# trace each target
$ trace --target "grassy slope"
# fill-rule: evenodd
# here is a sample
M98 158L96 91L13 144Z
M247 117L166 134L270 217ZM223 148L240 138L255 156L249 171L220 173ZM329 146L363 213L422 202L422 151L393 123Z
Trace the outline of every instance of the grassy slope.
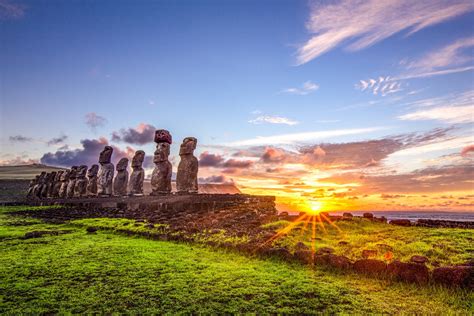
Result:
M384 260L384 256L389 249L393 254L393 260L409 261L412 255L421 255L429 257L430 263L437 261L442 265L446 265L463 263L474 257L474 237L471 229L467 229L412 227L403 227L374 222L360 218L355 218L351 221L341 221L336 223L341 232L326 223L326 233L317 225L317 234L316 249L323 247L330 247L334 249L336 254L347 256L354 260L362 258L362 249L377 250L377 259ZM303 223L284 237L275 242L290 249L299 241L305 241L309 247L311 238L311 223L301 236ZM265 225L275 229L279 229L288 225L286 220ZM339 241L347 241L348 245L339 245ZM383 245L388 245L392 250Z
M276 312L309 313L326 312L365 313L374 312L403 313L468 314L472 311L473 294L440 288L415 286L369 279L351 274L344 275L321 269L312 270L304 266L276 261L245 257L235 253L192 245L150 240L116 234L111 231L100 231L96 234L86 234L85 229L76 225L52 225L33 220L1 214L0 219L0 313L37 312L117 312L132 311L137 313L166 312L201 312L205 313L250 311L263 313ZM30 239L20 239L25 233L34 230L71 230L68 234Z

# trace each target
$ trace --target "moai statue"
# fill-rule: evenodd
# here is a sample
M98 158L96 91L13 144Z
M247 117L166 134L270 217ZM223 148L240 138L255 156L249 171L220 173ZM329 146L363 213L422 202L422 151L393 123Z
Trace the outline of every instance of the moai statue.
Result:
M54 184L51 193L51 197L57 198L58 196L59 198L59 192L62 184L61 180L62 174L65 172L61 170L56 173Z
M61 184L59 192L59 198L66 198L67 196L67 191L68 185L70 178L71 170L69 169L63 172L60 179Z
M93 164L87 172L87 176L88 180L86 191L87 191L87 196L93 196L97 195L97 175L99 170L99 166L97 164Z
M181 159L178 167L176 184L178 193L198 193L198 184L197 180L198 170L198 162L197 158L193 155L193 151L196 149L197 143L197 139L193 137L186 137L181 145L179 154Z
M97 183L98 187L98 196L111 196L112 192L114 173L114 166L111 162L111 157L114 149L110 146L105 146L99 157L99 161L100 167L98 175Z
M171 186L172 166L168 159L170 152L170 146L172 142L172 138L170 134L167 130L157 130L155 133L155 141L157 144L156 149L154 153L154 159L155 167L152 174L151 181L152 192L151 195L169 194L171 191Z
M121 196L127 195L128 178L129 176L127 169L129 160L127 159L129 158L121 158L117 164L116 167L117 174L114 179L113 185L114 195Z
M53 193L56 182L57 173L56 171L52 171L50 176L50 180L48 184L47 192L47 196L48 198L52 198L53 197Z
M76 182L77 173L79 168L78 166L72 166L71 169L69 177L69 180L67 188L66 197L68 198L72 198L74 197L74 193Z
M129 195L143 195L144 170L142 166L143 162L145 158L145 152L141 150L137 150L132 160L131 166L133 170L130 176L128 188L129 192Z
M79 166L78 171L76 177L76 181L74 191L74 196L77 197L83 197L86 195L87 183L86 172L87 174L87 167L86 165L83 165Z
M33 191L33 196L37 198L39 198L41 197L41 193L43 189L43 187L45 183L46 172L41 172L41 174L39 176L37 184L34 186Z
M37 175L34 179L30 180L29 185L29 187L26 194L27 198L29 198L33 197L33 193L35 186L38 184L39 178L41 176Z
M46 173L46 176L45 176L43 185L41 189L41 192L39 193L41 198L46 198L48 197L48 193L51 186L52 179L54 175L51 173Z

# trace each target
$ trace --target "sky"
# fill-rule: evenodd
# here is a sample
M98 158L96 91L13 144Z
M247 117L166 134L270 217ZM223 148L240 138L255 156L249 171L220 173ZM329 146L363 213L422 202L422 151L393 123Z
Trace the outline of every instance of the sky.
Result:
M248 1L106 1L0 0L0 165L38 163L66 167L97 162L98 154L106 144L114 146L114 160L133 156L134 151L141 149L147 153L145 164L147 176L152 175L153 131L163 128L169 130L173 137L171 160L175 172L179 161L179 145L184 137L193 136L198 139L199 176L201 183L235 183L244 193L276 195L280 209L294 211L308 208L329 210L423 210L474 211L474 4L470 1L353 0L323 1L276 0Z

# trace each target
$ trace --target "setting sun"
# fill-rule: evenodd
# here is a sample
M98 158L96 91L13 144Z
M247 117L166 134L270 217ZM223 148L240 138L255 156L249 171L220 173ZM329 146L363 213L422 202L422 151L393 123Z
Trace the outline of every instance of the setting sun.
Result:
M319 214L322 210L323 205L322 202L318 201L309 201L309 209L308 207L307 213L313 214L314 215Z

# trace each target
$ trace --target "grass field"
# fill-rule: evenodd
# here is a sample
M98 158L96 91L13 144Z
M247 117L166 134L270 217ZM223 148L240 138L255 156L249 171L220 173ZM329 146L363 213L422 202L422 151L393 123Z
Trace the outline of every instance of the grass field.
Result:
M353 221L340 221L336 223L339 230L327 224L324 230L317 224L316 243L316 249L323 247L329 247L334 249L336 254L346 256L353 260L362 259L362 250L374 250L378 253L372 258L386 260L385 255L389 252L393 260L399 260L408 262L413 255L420 255L425 256L429 259L428 266L439 265L448 265L464 263L474 258L474 235L471 229L445 228L407 227L390 225L361 218L353 218ZM289 232L286 236L274 242L291 250L298 242L303 241L310 247L312 230L310 226L304 232L302 223ZM286 220L265 225L277 230L289 225Z
M87 234L85 227L98 225L87 220L63 224L47 224L37 220L5 214L23 207L0 208L0 314L34 313L85 313L89 312L110 313L116 312L149 313L234 313L238 312L273 313L347 313L366 314L370 313L435 314L473 314L474 293L431 286L422 287L367 278L350 273L344 274L333 271L284 262L273 259L262 259L243 256L238 253L191 244L157 241L121 234L109 229L120 226L116 219L100 219L100 223L111 222L108 230L100 230L94 234ZM44 235L39 238L24 239L25 232L42 231L58 232L58 235ZM144 228L131 222L127 226L132 226L139 230ZM126 220L119 220L122 227Z

